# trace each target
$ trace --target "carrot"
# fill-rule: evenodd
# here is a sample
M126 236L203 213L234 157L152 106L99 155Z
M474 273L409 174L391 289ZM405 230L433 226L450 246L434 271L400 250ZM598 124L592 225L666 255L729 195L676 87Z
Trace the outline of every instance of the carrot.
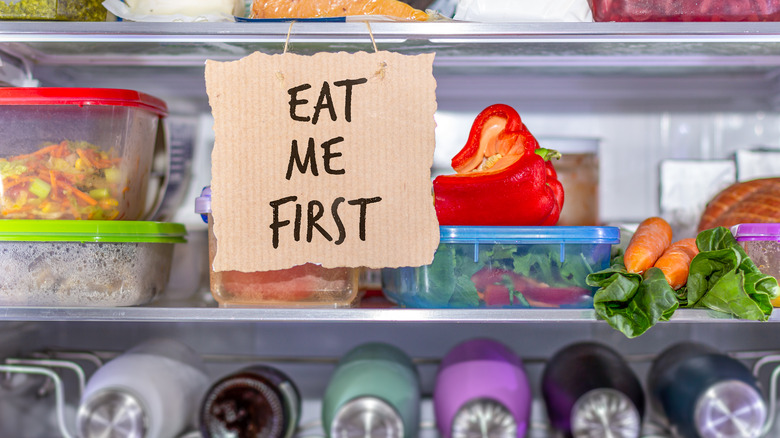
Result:
M52 200L58 200L57 187L56 177L55 176L54 171L50 170L49 173L50 180L51 186L51 196Z
M624 262L627 270L631 273L643 273L652 266L663 253L666 248L670 245L672 237L672 230L670 225L663 219L659 217L652 217L643 221L638 227L627 247L624 257Z
M86 202L88 204L93 206L98 204L98 202L87 194L83 192L69 184L64 182L60 182L64 189L71 192L72 194Z
M13 157L9 158L8 161L16 161L22 159L44 155L51 152L61 146L58 144L53 144L40 149L32 153L28 154L20 155Z
M654 265L654 267L661 269L670 285L676 291L686 284L691 261L698 253L698 249L696 245L695 238L683 239L672 244L668 247Z

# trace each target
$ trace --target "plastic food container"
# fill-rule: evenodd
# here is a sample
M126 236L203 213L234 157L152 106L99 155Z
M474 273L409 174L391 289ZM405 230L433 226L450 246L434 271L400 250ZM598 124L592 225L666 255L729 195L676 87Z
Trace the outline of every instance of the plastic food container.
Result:
M639 21L780 21L780 0L752 1L711 1L689 0L589 0L593 15L594 21L634 22Z
M731 232L750 258L756 265L762 273L780 279L780 223L748 223L735 225L731 228ZM780 297L772 301L773 306L780 307Z
M358 283L360 269L354 268L324 268L316 264L309 263L282 270L262 271L248 273L237 271L213 271L213 263L217 249L217 242L213 229L213 222L211 214L211 189L207 186L196 200L195 210L209 224L209 255L210 277L210 289L216 301L223 307L331 307L336 308L358 306L360 298Z
M405 307L442 308L510 307L515 308L592 308L592 295L595 289L587 286L584 280L588 274L604 269L609 266L611 245L619 243L619 229L614 227L499 227L477 226L442 226L439 245L431 265L383 270L383 289L388 298Z
M0 222L0 292L0 306L52 306L75 307L108 306L130 306L148 303L162 293L168 280L175 243L184 243L185 229L181 224L151 222L111 221L6 220Z
M160 119L167 114L166 104L157 98L131 90L75 88L0 88L0 118L3 122L3 134L0 138L0 216L5 219L51 219L142 220L152 213L147 206L147 192Z
M107 11L102 5L102 0L0 0L0 19L11 20L56 20L79 21L106 21Z

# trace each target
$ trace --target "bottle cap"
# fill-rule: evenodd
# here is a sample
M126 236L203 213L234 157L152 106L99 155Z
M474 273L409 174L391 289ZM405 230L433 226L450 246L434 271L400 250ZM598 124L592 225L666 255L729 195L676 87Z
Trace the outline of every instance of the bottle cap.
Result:
M697 399L694 418L697 431L702 438L756 438L760 436L767 416L767 407L760 393L752 386L744 382L736 380L726 380L713 385Z
M599 388L587 392L578 399L572 408L571 421L572 434L574 438L639 438L641 428L641 416L633 402L622 392L608 388Z
M116 389L110 389L97 392L80 405L76 417L77 435L83 438L111 437L116 438L145 438L147 429L147 417L144 407L138 398L125 391Z
M404 424L399 414L391 405L376 397L358 397L347 402L338 409L331 425L330 438L402 438L404 434Z
M205 437L244 436L255 435L273 438L281 438L288 435L288 426L282 400L276 390L271 387L265 382L247 375L241 375L236 377L228 377L217 383L210 389L203 402L201 413L201 431Z
M452 428L452 438L517 438L517 422L508 409L502 404L494 400L485 398L478 398L467 403L461 407L453 419Z

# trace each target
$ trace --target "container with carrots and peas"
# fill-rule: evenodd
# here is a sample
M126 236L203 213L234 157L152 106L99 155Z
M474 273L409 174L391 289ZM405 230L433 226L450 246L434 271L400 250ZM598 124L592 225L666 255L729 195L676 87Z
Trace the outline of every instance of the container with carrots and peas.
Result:
M76 88L0 88L0 117L3 121L3 134L0 140L0 219L79 219L102 220L138 220L146 218L150 213L147 203L147 188L151 170L159 123L167 113L166 103L156 98L132 90Z

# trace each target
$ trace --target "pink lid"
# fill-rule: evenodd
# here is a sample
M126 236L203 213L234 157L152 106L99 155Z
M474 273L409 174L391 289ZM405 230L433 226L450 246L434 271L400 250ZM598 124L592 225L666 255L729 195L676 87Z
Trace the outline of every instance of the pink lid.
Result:
M30 88L0 87L0 105L76 105L81 106L90 105L123 106L140 108L154 113L164 118L167 114L167 105L162 100L147 94L132 90L118 89L83 88L56 88L38 87Z
M729 230L738 242L747 241L780 241L780 223L748 223L735 225Z

